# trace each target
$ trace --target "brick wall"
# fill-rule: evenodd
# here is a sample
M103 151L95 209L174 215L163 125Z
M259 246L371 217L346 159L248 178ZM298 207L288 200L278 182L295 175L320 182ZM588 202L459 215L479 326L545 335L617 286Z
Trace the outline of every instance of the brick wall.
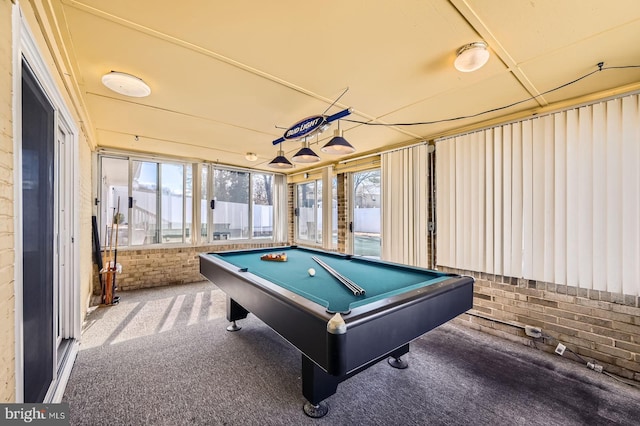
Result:
M15 402L15 326L14 307L15 303L14 290L14 237L13 154L12 83L12 38L11 1L0 1L0 403Z
M559 342L587 361L594 361L603 366L605 371L627 378L640 381L640 297L630 296L549 283L442 268L447 271L476 277L473 309L459 317L457 321L472 328L525 344L533 345L552 354ZM525 324L542 328L543 339L533 339L524 333ZM565 351L564 356L580 362L579 357Z
M204 246L193 246L170 248L140 249L118 249L117 262L122 265L122 273L117 275L116 279L118 290L122 291L187 283L201 281L206 279L199 272L199 254L209 252L267 247L273 246L273 243L232 244ZM100 284L97 265L93 264L93 295L97 296L101 294ZM99 303L99 298L93 297L93 303Z

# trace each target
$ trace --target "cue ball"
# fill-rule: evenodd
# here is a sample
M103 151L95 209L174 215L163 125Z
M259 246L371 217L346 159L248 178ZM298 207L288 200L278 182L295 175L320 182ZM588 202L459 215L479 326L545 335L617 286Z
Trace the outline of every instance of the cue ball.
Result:
M308 271L309 276L313 276L311 277L315 276L315 269L313 268L309 268Z

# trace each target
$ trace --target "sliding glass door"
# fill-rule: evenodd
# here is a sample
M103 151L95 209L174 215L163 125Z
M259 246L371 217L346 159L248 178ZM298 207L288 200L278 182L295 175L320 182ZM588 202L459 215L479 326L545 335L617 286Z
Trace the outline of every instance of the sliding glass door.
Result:
M381 242L381 226L380 203L381 188L380 179L380 169L371 170L353 173L351 177L352 200L351 219L350 228L352 232L350 234L352 239L351 246L353 249L353 254L377 258L380 258Z

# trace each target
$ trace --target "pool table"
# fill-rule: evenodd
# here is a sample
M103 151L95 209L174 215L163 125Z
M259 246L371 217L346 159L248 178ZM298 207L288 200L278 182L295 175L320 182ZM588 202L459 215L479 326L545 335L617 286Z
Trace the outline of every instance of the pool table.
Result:
M391 365L397 368L406 368L407 362L400 357L409 352L409 343L426 332L454 318L472 307L474 278L424 269L367 258L293 246L200 254L200 273L227 294L227 319L232 323L227 329L233 332L240 329L236 322L252 313L297 348L302 353L302 381L303 395L307 400L303 408L306 414L312 417L323 417L329 408L324 400L336 392L338 384L383 359L388 358ZM315 261L313 256L365 290L364 294L356 295ZM265 261L260 258L267 254L286 254L286 261ZM316 271L313 277L309 272L310 267Z

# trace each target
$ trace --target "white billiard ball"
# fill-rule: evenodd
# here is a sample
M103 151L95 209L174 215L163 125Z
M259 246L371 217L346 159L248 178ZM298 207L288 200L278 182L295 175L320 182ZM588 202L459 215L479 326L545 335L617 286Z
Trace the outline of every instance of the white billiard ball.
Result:
M309 268L308 271L309 276L313 276L311 277L315 276L315 269L313 268Z

